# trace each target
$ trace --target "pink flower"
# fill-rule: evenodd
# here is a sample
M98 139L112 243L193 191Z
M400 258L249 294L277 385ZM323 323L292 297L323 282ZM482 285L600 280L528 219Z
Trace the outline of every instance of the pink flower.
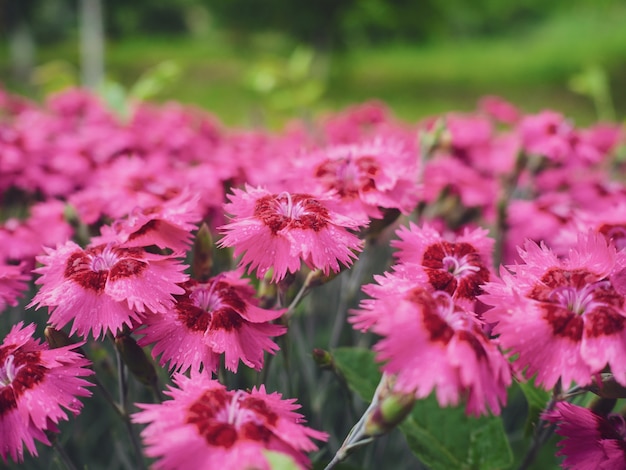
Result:
M311 439L326 440L326 434L303 426L303 416L293 411L299 407L294 400L282 400L279 393L267 394L263 385L248 392L240 390L231 391L205 374L195 374L190 378L175 373L174 380L178 388L171 387L166 394L173 398L160 404L137 404L143 410L131 416L134 422L149 424L141 433L149 457L158 458L154 468L164 470L199 468L220 468L232 470L254 468L270 470L269 462L264 454L265 450L286 454L294 459L301 469L309 466L308 458L303 453L318 449Z
M139 331L145 336L138 343L143 346L155 343L152 352L154 357L161 355L161 366L169 361L172 368L184 371L190 368L194 371L199 371L203 368L215 372L218 368L220 355L225 353L225 367L236 372L240 360L249 367L259 370L263 365L264 352L273 353L279 348L269 337L285 334L286 330L284 326L271 324L270 321L280 317L286 310L268 310L259 308L253 297L255 292L246 279L241 279L241 272L227 272L215 277L204 283L191 280L181 285L185 290L184 294L175 296L176 304L161 314L150 315L144 320L145 328Z
M514 364L530 378L537 373L536 382L551 390L560 378L565 389L573 381L580 385L590 384L594 376L608 366L619 383L626 386L626 314L625 310L626 278L626 253L617 251L600 234L590 232L579 236L577 246L570 250L568 258L560 259L546 246L527 241L519 256L525 263L501 269L502 282L487 283L484 287L486 294L479 299L495 307L483 314L488 322L498 322L493 331L503 348L518 356Z
M567 402L559 402L551 412L544 414L544 418L558 426L557 433L565 438L557 444L561 447L557 455L566 456L561 467L573 470L626 470L626 423L623 416L615 414L605 416L597 414L590 410Z
M242 255L240 266L247 265L250 271L257 269L257 276L264 276L269 269L273 268L272 281L278 281L285 277L287 271L294 273L300 269L302 260L312 269L320 269L327 275L330 271L339 272L341 264L349 266L356 257L355 251L361 251L362 241L347 230L357 228L358 223L351 219L336 213L327 207L328 198L314 196L307 194L292 194L285 192L278 194L273 194L263 189L246 187L246 191L235 189L229 203L225 205L225 210L234 216L234 221L220 228L225 235L218 244L222 246L234 247L234 256Z
M2 313L8 305L15 306L17 305L17 300L28 287L27 282L31 277L23 273L23 266L8 265L0 264L0 313Z
M13 218L8 219L0 227L0 260L8 260L25 261L30 266L34 267L36 256L44 253L43 246L55 246L68 240L73 235L73 229L65 219L65 204L57 200L51 200L34 204L29 209L30 215L28 219L20 220Z
M28 306L50 306L50 323L57 329L74 320L69 334L76 332L83 338L91 332L96 339L110 330L114 334L125 325L130 326L141 319L146 311L163 312L174 304L173 295L185 292L178 284L187 280L187 276L181 272L186 267L172 257L151 254L140 248L126 248L112 244L93 246L83 249L73 242L69 241L53 250L47 249L48 254L37 258L44 266L34 271L43 275L35 282L42 287Z
M199 209L199 196L193 196L186 191L179 195L160 204L142 208L136 207L125 219L119 219L112 227L102 226L102 236L92 238L91 244L103 244L114 242L122 244L126 247L143 247L155 245L161 248L169 248L177 252L181 252L187 249L191 243L192 236L191 231L197 228L195 224L202 219Z
M417 398L424 398L434 391L441 406L457 405L462 397L467 400L466 411L475 415L486 414L488 408L495 414L499 413L501 404L506 402L506 390L512 381L508 363L497 347L486 335L475 313L466 308L467 302L457 302L445 291L430 292L418 286L407 290L401 285L397 291L366 304L370 316L377 316L380 320L373 323L372 331L383 337L374 347L379 361L383 362L382 370L397 376L396 389L409 393L414 392Z
M512 104L497 96L485 96L479 100L479 108L485 113L496 120L508 124L514 124L520 119L520 111Z
M34 323L24 327L21 322L12 328L0 347L0 454L5 462L8 455L15 461L22 461L24 444L31 455L37 455L35 440L51 445L44 432L57 430L56 426L60 420L68 420L64 408L77 416L83 405L77 398L92 395L85 387L92 384L79 377L90 375L94 372L88 369L90 362L72 349L79 345L50 349L32 338L35 328Z
M481 286L490 278L490 270L494 240L487 237L488 231L480 228L472 230L466 228L462 234L453 238L447 239L436 230L426 224L421 228L410 222L409 228L403 227L399 228L396 233L400 240L391 241L391 245L399 250L395 255L400 263L405 266L407 270L411 269L426 274L429 283L433 290L444 291L455 298L460 298L474 301L482 291Z
M565 161L572 152L572 140L574 137L574 128L562 115L553 111L543 111L537 115L527 116L523 117L519 125L519 130L524 148L528 153L541 155L555 161Z
M335 192L339 199L335 209L355 219L367 221L369 217L379 219L385 216L381 209L396 209L406 214L412 211L418 202L419 190L417 183L417 151L402 140L388 138L384 139L379 138L359 144L330 146L309 154L302 159L302 163L305 167L301 178L295 184L310 184L312 193L331 191Z

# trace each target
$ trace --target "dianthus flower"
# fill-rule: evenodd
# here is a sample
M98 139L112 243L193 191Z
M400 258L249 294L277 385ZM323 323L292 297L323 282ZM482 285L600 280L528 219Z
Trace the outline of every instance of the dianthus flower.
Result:
M554 410L543 415L545 419L557 425L557 433L565 438L559 442L560 449L556 454L565 457L561 467L572 470L626 470L626 423L623 416L616 414L610 414L606 416L598 414L589 409L577 406L567 402L558 402Z
M463 233L452 240L447 239L432 227L425 225L420 228L412 223L407 227L401 227L396 233L400 239L392 241L391 245L399 251L395 254L400 264L417 272L426 274L428 281L432 289L446 292L454 298L465 299L474 301L481 292L481 285L489 280L494 240L486 236L489 231L479 228L472 230L466 228Z
M191 231L197 228L195 224L202 218L199 212L199 197L185 191L179 195L158 205L141 208L137 207L125 218L117 220L112 227L102 226L102 236L92 238L92 244L104 244L112 242L122 243L125 247L143 247L153 245L163 248L168 248L180 252L187 249L191 243L192 236Z
M220 355L225 353L225 367L236 372L240 360L249 367L259 370L263 365L264 352L274 352L279 348L269 337L285 334L285 326L271 324L270 321L280 317L286 310L266 310L257 306L253 296L255 291L246 279L242 279L239 271L220 274L204 283L192 280L181 285L185 290L184 294L175 296L176 303L162 314L148 315L144 321L146 327L139 332L145 336L138 342L142 346L154 344L152 351L154 357L161 355L161 366L169 361L172 368L185 371L190 368L194 371L198 371L202 368L215 372L219 364Z
M310 184L313 192L335 191L339 199L336 209L357 220L367 220L369 217L379 219L385 215L380 209L396 209L405 214L411 212L417 203L419 194L417 180L416 150L410 148L403 140L387 138L388 139L375 139L359 144L330 146L306 155L302 162L306 166L302 176L302 184Z
M487 337L475 313L466 308L467 302L457 302L445 291L430 292L420 287L407 288L405 283L387 295L370 301L365 306L367 313L366 319L376 316L381 320L370 323L373 331L383 337L374 347L379 361L383 362L382 370L397 376L396 389L408 393L414 392L417 398L424 398L434 391L441 406L457 405L461 397L467 399L466 412L477 415L485 414L488 408L495 414L500 412L500 404L506 402L506 390L511 381L509 365L494 343Z
M339 273L341 264L348 266L357 256L354 252L362 249L362 241L347 230L357 228L359 224L353 220L331 210L327 205L328 198L296 193L283 192L279 194L273 194L263 189L247 187L246 191L235 189L229 203L225 204L225 210L234 216L232 222L220 228L225 235L219 243L222 246L234 247L234 256L242 255L240 266L248 265L249 272L256 269L258 277L264 276L269 269L273 268L272 281L278 281L284 278L288 271L294 273L299 270L303 260L311 269L321 269L327 276L331 270Z
M528 153L542 155L554 161L563 161L572 155L572 143L575 133L574 127L559 113L547 110L535 115L524 116L519 123L519 132L522 142L524 148Z
M309 467L309 460L304 453L318 449L311 439L326 440L326 434L303 426L303 416L293 411L299 407L294 400L283 400L279 393L267 394L263 385L259 389L253 388L250 392L239 390L231 391L205 374L195 374L188 378L180 374L174 374L174 381L177 386L165 392L171 399L159 404L137 404L143 410L131 416L134 422L149 424L141 433L149 457L158 458L154 468L163 470L223 468L229 470L250 469L270 470L270 465L263 451L267 450L285 454L293 458L300 468Z
M15 461L23 461L23 445L31 455L37 455L35 440L51 445L45 432L55 431L59 421L68 419L64 408L77 416L83 404L76 398L92 395L86 388L90 383L80 377L94 373L88 367L91 363L78 353L72 350L76 345L51 349L32 338L35 328L34 323L25 327L21 322L13 327L0 346L0 454L5 462L8 455Z
M186 267L174 258L149 253L140 248L128 248L113 244L91 246L84 249L71 241L54 249L47 249L47 255L37 258L44 266L34 271L43 275L35 282L42 286L29 305L46 306L50 307L50 324L56 328L61 328L73 320L70 334L76 332L84 338L91 332L96 339L110 330L114 334L125 325L130 326L141 319L146 311L162 312L175 303L172 295L185 293L177 284L187 280L187 276L181 272Z
M27 282L30 277L22 272L22 266L0 264L0 313L2 313L8 305L15 306L17 305L17 300L27 288Z
M568 257L560 259L546 246L527 241L519 253L524 263L501 269L501 283L487 283L484 287L485 293L480 300L494 307L483 314L486 321L497 323L493 330L503 348L518 356L514 364L530 378L537 373L536 382L551 390L560 378L564 389L573 381L580 385L590 384L594 376L608 366L618 382L626 386L626 342L625 281L626 253L617 251L601 234L590 232L579 235L577 246L570 250Z

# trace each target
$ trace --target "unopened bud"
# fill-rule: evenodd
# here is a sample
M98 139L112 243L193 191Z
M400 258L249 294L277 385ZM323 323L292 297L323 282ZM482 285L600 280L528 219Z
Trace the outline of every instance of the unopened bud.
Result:
M316 287L323 285L331 281L336 278L339 274L345 270L349 269L349 267L344 265L340 265L340 271L338 272L331 271L329 274L325 275L322 271L318 269L311 272L310 276L307 280L308 286L309 288Z
M602 373L601 376L602 379L600 383L593 383L589 386L585 388L602 398L611 398L613 399L626 398L626 387L625 387L617 382L612 374L608 373Z
M315 348L312 353L313 358L317 365L322 369L332 369L334 366L334 362L331 353L323 349Z
M47 326L44 331L44 336L49 346L53 349L68 346L74 343L66 333L60 330L55 329L49 326Z
M379 436L390 431L405 419L412 410L416 399L415 394L394 390L395 382L395 377L391 376L384 376L382 380L384 380L383 386L379 390L378 395L373 398L377 405L368 416L365 423L365 434L369 436Z
M197 233L194 242L192 260L192 275L194 279L202 282L208 280L210 277L213 264L213 240L209 229L206 223L203 223Z
M382 210L383 214L382 219L371 219L369 225L364 231L364 236L369 240L375 243L377 239L383 231L385 229L395 222L399 217L401 213L399 209L393 208L385 208Z
M591 411L599 415L605 416L612 412L612 411L615 406L617 399L613 398L597 398L592 401L589 407Z
M132 374L143 384L149 386L154 386L157 381L157 375L153 364L144 351L133 338L125 334L123 334L115 338L116 347L125 363Z

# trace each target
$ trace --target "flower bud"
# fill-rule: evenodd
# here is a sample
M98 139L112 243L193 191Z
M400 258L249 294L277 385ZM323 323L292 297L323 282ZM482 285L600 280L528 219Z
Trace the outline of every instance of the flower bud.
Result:
M326 370L334 368L334 362L331 353L323 349L319 348L314 348L312 354L313 358L316 363L321 369Z
M115 337L115 345L125 363L132 374L143 384L149 386L154 386L157 381L157 375L153 364L144 351L136 342L133 338L125 334Z
M213 264L213 240L209 229L206 223L203 223L198 231L194 242L192 262L192 277L197 280L203 282L209 279L210 277Z
M44 336L49 346L53 349L61 347L68 346L74 343L66 333L61 330L55 329L49 326L47 326L44 331Z
M379 394L372 399L378 403L370 413L365 422L365 434L369 436L379 436L388 432L401 423L412 410L416 399L414 393L394 391L395 377L390 376L386 376L382 379L385 381L378 393Z

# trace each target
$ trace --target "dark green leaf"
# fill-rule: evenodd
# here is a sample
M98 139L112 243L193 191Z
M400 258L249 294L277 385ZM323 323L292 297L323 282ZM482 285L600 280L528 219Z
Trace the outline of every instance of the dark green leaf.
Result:
M379 370L379 366L374 362L374 354L370 349L345 347L333 350L332 353L334 363L339 372L344 376L350 388L360 396L365 401L370 402L382 375Z

